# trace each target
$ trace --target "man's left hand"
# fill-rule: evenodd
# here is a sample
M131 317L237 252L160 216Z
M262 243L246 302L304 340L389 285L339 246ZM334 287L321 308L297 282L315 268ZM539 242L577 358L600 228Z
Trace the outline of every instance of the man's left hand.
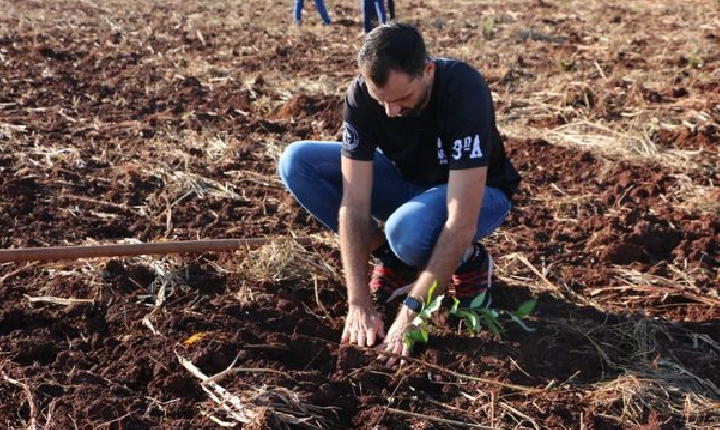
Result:
M414 313L402 305L394 322L387 333L384 342L379 346L383 351L388 353L405 356L409 356L409 349L404 340L405 333L412 327L410 327L414 318ZM388 367L392 367L399 358L396 356L391 356L379 355L378 360L383 361L387 360L385 364Z

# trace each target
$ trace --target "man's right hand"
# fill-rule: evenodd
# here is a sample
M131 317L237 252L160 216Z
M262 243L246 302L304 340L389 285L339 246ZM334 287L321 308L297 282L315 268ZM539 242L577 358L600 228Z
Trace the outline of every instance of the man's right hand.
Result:
M366 305L349 305L347 317L341 339L341 343L345 343L356 344L361 347L370 347L374 345L378 337L384 337L385 335L383 320L381 314L377 312L371 304Z

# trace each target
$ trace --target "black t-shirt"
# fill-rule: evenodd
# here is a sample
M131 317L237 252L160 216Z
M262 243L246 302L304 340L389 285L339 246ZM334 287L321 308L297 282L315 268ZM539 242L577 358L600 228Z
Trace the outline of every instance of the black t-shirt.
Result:
M449 171L484 166L488 166L487 185L503 190L509 199L515 191L520 181L519 175L506 157L504 145L496 128L492 98L486 83L478 71L468 64L450 59L435 58L435 71L431 100L418 117L387 117L383 107L368 94L366 83L362 75L354 79L346 94L343 115L343 132L342 155L351 159L368 161L373 159L374 151L379 148L393 162L406 180L417 184L436 185L448 182Z

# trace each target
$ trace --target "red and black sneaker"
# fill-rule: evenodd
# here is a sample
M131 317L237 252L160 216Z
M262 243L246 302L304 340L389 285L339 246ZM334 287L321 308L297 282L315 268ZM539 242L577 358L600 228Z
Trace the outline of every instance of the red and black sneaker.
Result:
M491 303L491 297L490 293L492 272L492 259L483 246L479 243L475 243L472 255L456 269L455 273L452 278L455 290L455 296L460 302L460 307L469 307L473 300L482 293L486 293L485 300L481 305L483 307L489 307Z
M372 253L375 261L369 286L378 304L382 304L398 296L404 291L415 281L418 274L418 269L412 266L408 265L398 258L390 248L388 243L386 243Z

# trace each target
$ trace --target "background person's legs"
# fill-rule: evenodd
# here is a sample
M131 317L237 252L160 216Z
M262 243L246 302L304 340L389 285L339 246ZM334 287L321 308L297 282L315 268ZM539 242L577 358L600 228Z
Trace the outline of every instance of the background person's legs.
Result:
M385 12L384 0L374 0L374 12L378 19L378 24L384 24L387 22Z
M304 5L304 0L294 0L293 9L293 20L295 24L301 24L302 20L302 12Z
M361 0L361 13L363 20L363 25L365 33L369 33L373 28L372 21L374 13L373 0Z
M323 0L315 0L316 6L319 13L324 24L330 24L331 22L328 12Z

